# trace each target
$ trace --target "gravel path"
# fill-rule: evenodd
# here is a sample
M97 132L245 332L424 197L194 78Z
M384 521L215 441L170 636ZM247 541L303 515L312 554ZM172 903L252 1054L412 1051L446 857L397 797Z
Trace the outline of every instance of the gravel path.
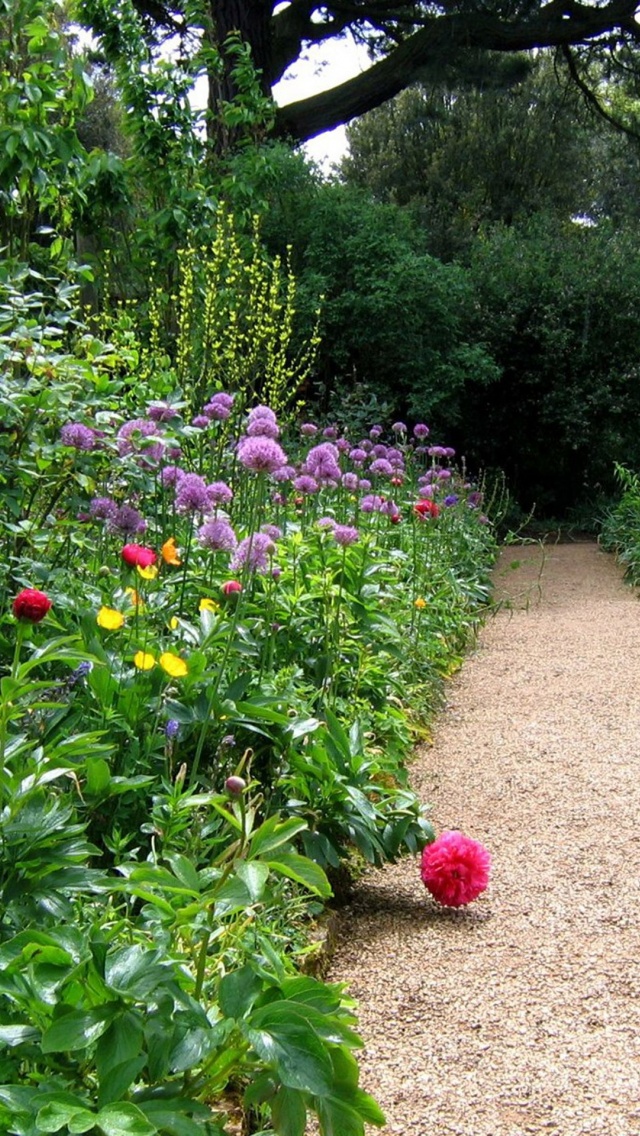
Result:
M329 979L346 980L359 1005L359 1024L366 1046L362 1059L362 1086L376 1096L387 1116L386 1136L639 1136L640 1125L640 604L613 562L593 544L510 548L495 571L498 590L512 596L513 610L502 609L484 628L477 648L449 686L447 708L437 724L434 746L424 748L412 769L412 785L432 807L435 829L459 828L491 849L495 864L489 891L468 908L454 912L437 907L422 887L416 859L367 875L342 917Z

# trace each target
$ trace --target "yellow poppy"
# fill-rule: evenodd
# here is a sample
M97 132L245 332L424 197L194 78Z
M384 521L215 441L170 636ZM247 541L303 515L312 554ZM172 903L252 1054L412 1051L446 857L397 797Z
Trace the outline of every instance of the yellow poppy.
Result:
M138 564L136 567L137 571L141 578L148 580L152 580L156 578L158 574L158 568L156 565L152 564L146 567L142 567Z
M200 600L199 605L199 612L205 611L216 612L220 610L220 605L211 599L206 597L205 597Z
M117 610L104 606L102 606L97 615L97 622L100 627L106 630L118 630L124 625L125 621L123 614Z
M182 562L179 556L174 537L170 537L162 546L161 551L162 558L167 565L179 566Z
M426 601L423 597L418 597L415 601L414 606L418 609L422 609L426 607Z
M144 601L138 592L132 587L125 587L125 594L127 595L132 606L140 608L144 607Z
M168 623L169 630L176 630L179 626L179 620L176 616L172 616Z
M184 677L188 672L188 667L185 661L178 656L170 652L165 652L159 657L159 662L164 671L172 677Z
M156 660L152 654L140 650L133 656L133 662L137 669L145 671L152 669L156 665Z

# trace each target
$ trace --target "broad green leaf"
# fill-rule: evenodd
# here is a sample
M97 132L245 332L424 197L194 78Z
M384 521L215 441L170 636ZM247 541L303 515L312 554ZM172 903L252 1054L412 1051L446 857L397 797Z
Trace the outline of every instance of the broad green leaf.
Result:
M35 1027L28 1025L7 1025L5 1026L0 1026L0 1046L4 1045L10 1047L14 1047L36 1039L40 1036L40 1031Z
M96 1122L106 1136L154 1136L158 1130L156 1126L135 1104L125 1102L104 1106L97 1115Z
M279 816L275 815L267 819L254 833L250 842L250 858L261 856L289 842L298 833L307 828L306 821L291 818L285 821L281 820Z
M304 1096L300 1091L282 1086L278 1092L272 1103L271 1110L274 1129L278 1136L304 1136L306 1128L307 1109Z
M89 794L94 795L98 795L104 792L109 786L111 779L111 772L108 764L103 758L89 757L85 761L86 781L86 788Z
M292 1021L278 1024L269 1029L247 1029L247 1037L259 1057L267 1064L273 1067L283 1085L319 1096L328 1096L332 1090L332 1066L328 1051L312 1029L300 1022Z
M87 1131L96 1124L96 1114L77 1103L65 1103L55 1100L46 1104L37 1112L36 1125L38 1131L44 1133L55 1133L67 1127L74 1132L82 1132ZM76 1119L81 1126L84 1122L85 1127L70 1129L71 1123Z
M268 860L269 867L273 870L282 874L307 888L314 893L324 898L331 896L332 890L326 875L321 867L306 857L294 852L281 852L276 860Z
M243 861L236 867L236 873L245 885L253 902L259 902L262 897L266 883L270 873L269 866L265 863L257 861Z
M42 1038L41 1046L43 1053L68 1052L85 1048L100 1037L106 1030L110 1022L121 1007L116 1003L108 1003L87 1011L72 1011L54 1021Z
M246 965L225 975L220 981L218 989L218 1001L221 1012L227 1017L234 1019L239 1019L243 1018L261 993L263 988L263 982L250 966Z

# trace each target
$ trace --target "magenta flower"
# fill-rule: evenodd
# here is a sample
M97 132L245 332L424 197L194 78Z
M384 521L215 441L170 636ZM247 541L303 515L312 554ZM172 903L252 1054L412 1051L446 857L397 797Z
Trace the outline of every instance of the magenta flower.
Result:
M208 488L204 480L200 475L193 473L185 473L176 484L175 507L178 513L185 514L197 512L206 512L210 506L210 500Z
M468 904L484 891L488 885L491 865L491 855L484 846L459 832L454 830L442 833L435 841L424 848L421 861L421 877L426 888L437 901L445 906L458 907Z
M350 526L336 524L333 529L333 535L335 542L342 546L346 547L358 542L360 534L357 528Z
M224 519L206 521L198 530L198 538L203 547L215 552L219 551L232 552L236 549L238 542L232 526Z
M65 446L71 447L81 451L89 451L95 449L98 440L96 432L91 428L81 423L68 423L61 428L60 439Z
M240 440L237 447L237 458L244 467L258 473L272 473L286 464L287 460L285 453L277 442L273 439L262 435L252 437L245 437Z
M269 561L275 552L275 545L270 536L265 533L255 532L240 542L230 565L230 571L236 572L244 568L261 573L267 572L270 566Z

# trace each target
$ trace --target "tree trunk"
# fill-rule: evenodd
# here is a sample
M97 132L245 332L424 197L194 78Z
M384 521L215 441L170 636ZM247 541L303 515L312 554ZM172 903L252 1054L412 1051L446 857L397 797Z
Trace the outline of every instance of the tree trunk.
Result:
M271 53L271 30L270 25L272 5L266 0L209 0L210 25L205 36L210 46L218 51L223 61L222 74L212 66L208 73L209 86L207 128L208 138L213 152L220 154L234 147L234 130L223 125L221 110L223 104L231 101L237 93L232 72L237 60L225 51L225 41L231 33L238 33L242 41L250 46L252 62L258 73L258 80L264 94L270 97Z

